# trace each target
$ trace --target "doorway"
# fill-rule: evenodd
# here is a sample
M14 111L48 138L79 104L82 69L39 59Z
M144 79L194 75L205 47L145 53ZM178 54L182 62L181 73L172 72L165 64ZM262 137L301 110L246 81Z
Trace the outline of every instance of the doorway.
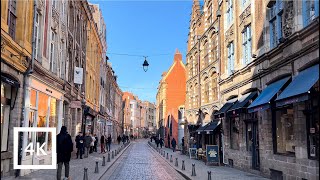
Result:
M260 163L259 146L259 139L258 124L257 122L253 122L252 125L252 168L258 170L260 169Z

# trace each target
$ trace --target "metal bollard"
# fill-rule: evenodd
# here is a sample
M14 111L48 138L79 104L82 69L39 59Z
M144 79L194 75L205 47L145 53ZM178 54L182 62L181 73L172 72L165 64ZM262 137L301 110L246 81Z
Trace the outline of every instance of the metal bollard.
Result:
M83 180L88 180L88 173L87 172L88 168L84 168L84 173Z
M108 153L107 163L108 162L110 162L110 153Z
M168 152L166 158L167 159L169 159Z
M116 148L115 153L115 155L116 157L118 152Z
M196 176L195 165L193 162L192 167L192 175L190 176Z
M111 157L113 160L114 156L114 151L112 151L112 155Z
M105 156L103 156L102 166L105 166Z
M94 173L99 173L98 165L98 161L96 161L96 164Z
M178 166L178 158L176 158L175 165L177 168Z
M173 162L172 157L172 155L170 155L170 162Z
M185 167L184 160L182 160L182 170L185 170Z
M165 150L163 153L163 157L165 157Z
M208 180L211 180L211 171L207 171L208 173Z

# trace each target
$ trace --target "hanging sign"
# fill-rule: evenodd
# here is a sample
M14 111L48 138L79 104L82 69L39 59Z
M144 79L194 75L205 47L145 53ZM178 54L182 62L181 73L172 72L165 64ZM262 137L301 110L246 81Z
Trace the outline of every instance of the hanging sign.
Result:
M82 84L83 80L83 68L77 67L75 67L74 72L74 83L77 84Z

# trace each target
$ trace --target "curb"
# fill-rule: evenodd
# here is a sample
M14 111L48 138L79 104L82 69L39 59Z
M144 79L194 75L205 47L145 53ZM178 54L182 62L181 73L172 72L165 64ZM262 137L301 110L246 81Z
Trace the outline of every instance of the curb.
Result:
M189 180L193 180L191 178L179 170L175 168L176 167L172 165L162 156L158 154L160 153L156 153L158 157L159 155L160 157L160 158L164 159L166 163L167 163L180 174L186 179ZM152 150L156 152L156 150L149 144L149 140L148 142L149 148L150 146Z
M102 176L103 177L106 173L114 164L120 157L127 149L127 148L131 146L131 140L129 143L125 148L126 149L124 149L120 152L121 153L116 156L118 157L114 159L114 160L110 165L101 175L98 179L100 180Z

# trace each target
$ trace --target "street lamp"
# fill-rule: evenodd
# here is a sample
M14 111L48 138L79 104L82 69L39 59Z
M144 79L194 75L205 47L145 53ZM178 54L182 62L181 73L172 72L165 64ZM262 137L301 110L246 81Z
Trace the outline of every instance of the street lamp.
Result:
M145 59L143 65L143 69L146 73L147 72L149 64L147 60L146 61L147 56L144 56Z
M82 118L82 131L84 137L85 131L85 125L86 121L85 108L86 101L84 95L81 102L82 102L82 109L83 113Z

